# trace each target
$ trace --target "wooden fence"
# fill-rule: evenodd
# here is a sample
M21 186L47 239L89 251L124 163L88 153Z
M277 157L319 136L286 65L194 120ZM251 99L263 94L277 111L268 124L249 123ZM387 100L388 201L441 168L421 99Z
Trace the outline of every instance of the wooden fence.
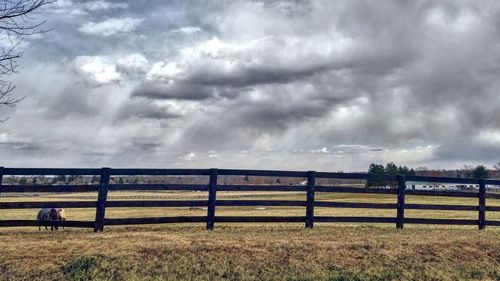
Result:
M488 226L500 226L500 221L486 220L486 212L500 212L500 206L486 206L486 198L500 199L500 193L486 193L486 185L500 185L500 180L433 177L394 175L375 176L363 173L337 173L306 171L235 170L231 169L116 169L106 168L98 169L0 168L0 193L11 192L65 192L98 192L97 201L48 202L0 202L0 209L47 208L55 207L62 208L96 208L95 221L71 221L51 222L47 225L90 228L97 232L103 231L104 226L140 224L184 223L204 222L208 230L213 230L214 223L245 222L303 222L307 228L312 228L315 222L392 223L398 228L403 228L404 224L477 225L481 230ZM106 219L105 214L106 208L123 207L201 207L207 207L207 216L189 216ZM107 201L107 195L109 190L134 190L138 191L171 190L208 191L208 200L169 200ZM2 178L4 176L67 175L100 176L100 184L91 185L2 185ZM305 207L305 216L216 216L216 206L298 206ZM206 185L182 184L110 184L110 176L206 176L210 179ZM217 191L263 191L306 192L306 201L278 200L217 200ZM327 201L315 201L316 192L390 194L397 196L397 203L358 203ZM251 176L307 178L307 185L218 185L218 176ZM397 209L396 217L356 217L314 216L314 207L388 209ZM459 211L478 211L478 220L465 219L405 218L404 212L409 209ZM460 197L478 198L478 205L405 204L405 195ZM398 188L363 188L352 186L322 186L316 184L316 180L321 178L336 179L348 179L391 182ZM479 186L478 192L414 190L407 189L407 182L465 184L474 184ZM39 222L32 220L0 220L0 226L38 226Z

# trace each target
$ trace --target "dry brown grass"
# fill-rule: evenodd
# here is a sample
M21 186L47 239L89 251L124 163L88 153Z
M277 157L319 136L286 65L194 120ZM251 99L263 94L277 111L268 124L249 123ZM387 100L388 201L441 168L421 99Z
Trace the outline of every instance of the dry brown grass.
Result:
M242 280L472 280L500 280L500 231L496 229L478 230L452 228L433 228L427 227L399 230L389 227L319 225L312 229L305 229L300 224L266 225L251 224L245 225L218 225L214 231L205 231L203 224L138 227L116 227L98 235L88 230L71 230L56 232L36 232L19 229L0 232L0 280Z
M442 227L407 225L404 230L396 230L394 225L319 224L313 229L304 229L303 224L217 224L213 232L204 231L204 224L137 227L120 227L106 228L105 233L95 234L88 230L71 229L57 232L38 232L38 228L0 228L0 280L256 280L500 280L500 228L489 227L486 231L478 231L476 226ZM105 212L108 218L206 215L206 209L190 210L186 208L110 208ZM218 207L215 215L304 216L305 207L269 207L263 210L252 207ZM395 195L345 194L317 194L317 200L331 200L347 202L378 202L391 203L396 201ZM110 200L132 199L150 195L154 199L202 199L207 193L152 193L116 192L109 195ZM315 208L316 215L351 216L395 216L395 210ZM477 219L477 212L406 210L406 217L453 218ZM220 194L219 198L264 199L304 200L305 194L234 193ZM407 203L477 205L477 199L407 196ZM25 198L1 197L2 201L60 201L92 199L90 194L60 194ZM34 219L37 210L31 209L0 210L0 219ZM95 209L67 209L69 220L94 220ZM487 219L500 221L500 212L487 212ZM488 200L486 204L500 206L500 200Z

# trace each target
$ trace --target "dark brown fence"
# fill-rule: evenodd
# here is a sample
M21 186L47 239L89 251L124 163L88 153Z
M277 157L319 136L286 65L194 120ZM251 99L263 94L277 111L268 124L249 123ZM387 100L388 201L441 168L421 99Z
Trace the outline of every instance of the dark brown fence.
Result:
M307 228L312 228L315 222L384 223L393 223L398 228L403 228L404 224L477 225L481 230L488 226L500 226L500 221L486 220L486 212L500 212L500 206L486 206L486 198L500 199L500 193L486 193L486 185L500 185L500 180L453 178L392 175L375 176L363 173L334 173L307 171L234 170L230 169L113 169L109 168L95 169L82 169L6 168L0 167L0 193L11 192L51 192L98 192L97 201L47 202L0 202L0 209L47 208L55 207L62 208L96 208L95 221L63 221L43 223L50 225L91 228L98 232L103 231L104 225L157 224L168 223L188 223L201 222L206 223L206 228L212 230L215 223L246 222L303 222ZM207 207L207 216L189 216L105 219L106 208L121 207L201 207ZM208 191L208 200L174 200L108 201L107 196L109 190L133 190L140 191L171 190ZM12 176L41 175L67 175L100 176L100 183L95 185L3 185L1 180L4 175ZM216 206L298 206L305 207L305 216L216 216ZM217 191L265 191L306 192L306 201L278 200L217 200ZM111 176L207 176L209 179L206 185L184 184L109 184ZM352 193L393 194L397 197L397 203L358 203L327 201L315 201L316 192ZM218 176L249 176L306 178L308 182L304 185L218 185ZM396 209L396 217L356 217L314 216L315 207L346 208ZM405 218L404 213L407 209L457 211L478 211L478 220L466 219ZM478 198L478 205L406 204L405 195L460 197ZM454 184L479 185L478 192L413 190L407 189L407 182L449 183ZM391 182L398 188L361 188L357 186L324 186L316 184L316 179L346 179ZM41 224L35 220L0 220L0 226L37 226Z

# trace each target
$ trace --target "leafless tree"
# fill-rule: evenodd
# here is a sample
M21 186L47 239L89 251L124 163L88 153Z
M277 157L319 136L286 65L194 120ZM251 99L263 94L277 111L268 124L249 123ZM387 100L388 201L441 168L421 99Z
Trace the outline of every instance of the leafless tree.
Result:
M472 165L464 164L461 169L461 171L465 177L472 177L473 175L473 171L475 167Z
M495 166L493 166L495 170L500 171L500 161L495 164L493 165Z
M47 30L41 28L45 21L37 21L35 17L40 8L48 4L55 2L57 0L0 0L0 43L1 48L0 55L0 108L9 107L15 107L24 97L18 97L12 94L16 86L5 77L17 72L18 65L17 61L24 54L18 48L26 36L47 32ZM4 122L8 118L0 118L0 122Z

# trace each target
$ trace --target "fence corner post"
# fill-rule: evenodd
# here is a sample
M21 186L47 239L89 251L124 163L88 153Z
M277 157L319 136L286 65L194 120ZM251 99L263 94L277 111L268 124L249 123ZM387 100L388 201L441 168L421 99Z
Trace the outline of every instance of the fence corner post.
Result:
M208 230L213 230L214 226L215 217L216 199L217 184L218 170L214 168L213 168L209 170L210 176L208 190L209 191L208 198L208 206L207 211L206 228Z
M104 222L106 205L108 192L109 183L111 171L111 168L105 167L101 169L100 180L98 195L96 206L96 214L95 219L94 232L103 232L104 226Z
M314 171L308 171L307 174L307 186L306 217L305 227L308 228L313 228L314 222L314 212L315 190L315 184L316 172Z
M399 229L403 229L404 223L404 218L405 200L406 180L405 175L397 175L398 186L397 197L397 209L396 228Z
M485 181L484 179L480 179L478 180L479 188L479 192L478 197L479 195L479 205L478 212L479 210L478 225L479 229L481 230L485 229L486 225L486 213L485 215L486 207L486 188Z

